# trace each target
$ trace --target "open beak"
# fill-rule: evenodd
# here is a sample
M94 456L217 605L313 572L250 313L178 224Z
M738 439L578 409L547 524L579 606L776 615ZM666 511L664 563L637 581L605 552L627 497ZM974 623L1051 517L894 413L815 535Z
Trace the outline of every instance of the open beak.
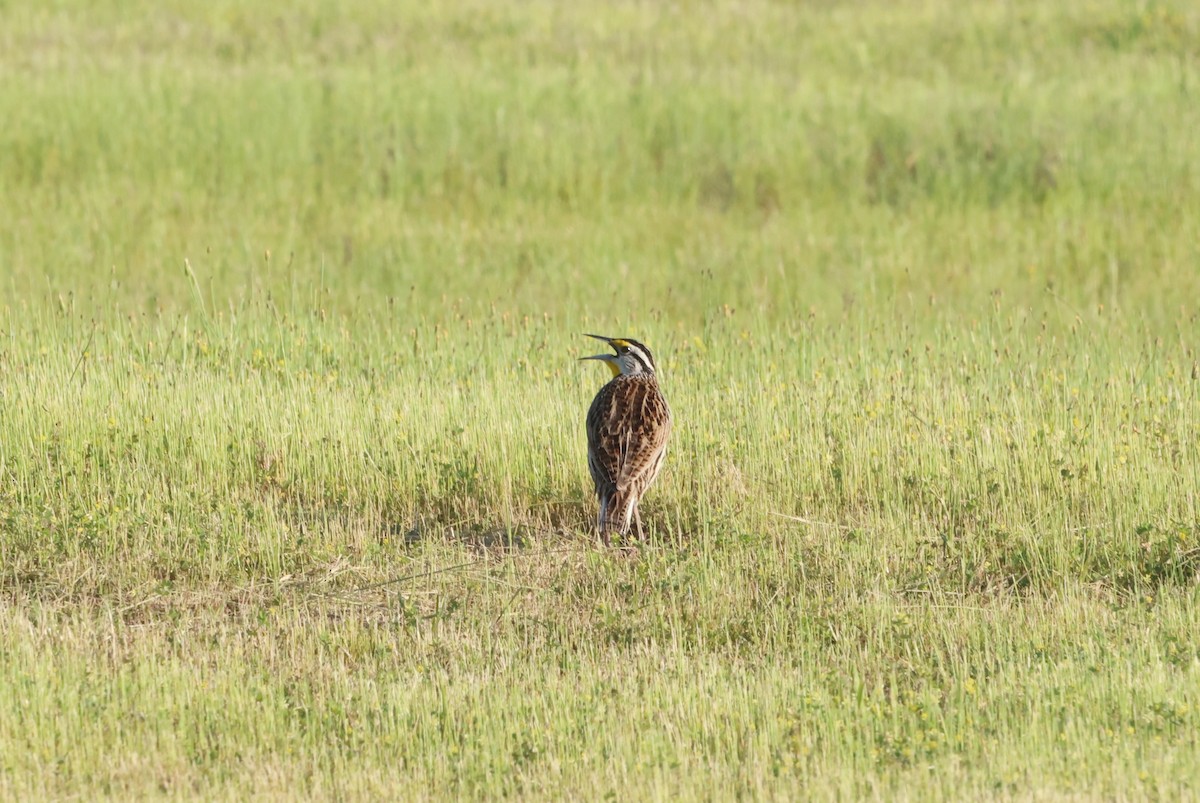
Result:
M580 360L598 360L603 362L608 365L614 376L620 375L621 371L616 354L599 354L580 358ZM586 336L605 341L611 345L613 338L606 337L593 334L584 334Z
M593 334L588 333L584 333L584 336L603 341L611 345L615 339L609 337Z

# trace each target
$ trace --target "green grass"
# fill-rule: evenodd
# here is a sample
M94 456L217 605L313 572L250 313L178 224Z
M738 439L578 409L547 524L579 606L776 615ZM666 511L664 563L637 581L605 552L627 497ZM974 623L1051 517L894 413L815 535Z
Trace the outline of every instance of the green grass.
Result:
M0 348L0 797L679 798L1189 798L1200 789L1200 171L1200 14L1187 3L637 3L296 3L287 12L235 2L88 3L0 4ZM573 359L592 352L581 331L635 336L654 348L677 420L667 470L644 504L653 537L631 552L596 545L581 418L607 372Z

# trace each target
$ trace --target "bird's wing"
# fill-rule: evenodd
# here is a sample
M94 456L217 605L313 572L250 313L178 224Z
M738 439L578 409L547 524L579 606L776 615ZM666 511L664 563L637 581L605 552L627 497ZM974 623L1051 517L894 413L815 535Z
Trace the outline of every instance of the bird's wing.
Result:
M617 442L613 433L612 424L614 409L613 400L615 384L610 381L598 392L591 405L586 419L588 440L588 465L597 492L602 498L615 489L615 477L619 474L620 457L615 447Z
M589 467L597 487L626 488L652 477L661 462L661 456L671 429L671 414L665 401L654 385L642 382L614 380L603 388L593 403L588 415Z

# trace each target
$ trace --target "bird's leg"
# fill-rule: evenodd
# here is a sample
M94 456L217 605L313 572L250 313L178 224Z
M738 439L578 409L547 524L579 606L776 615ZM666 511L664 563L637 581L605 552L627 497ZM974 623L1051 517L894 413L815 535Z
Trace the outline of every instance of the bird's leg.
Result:
M606 511L607 513L607 505L603 493L598 490L599 509L597 517L597 533L605 547L609 546L610 539Z
M633 510L633 514L637 535L639 541L644 541L644 535L642 523L640 516L639 504L635 503Z

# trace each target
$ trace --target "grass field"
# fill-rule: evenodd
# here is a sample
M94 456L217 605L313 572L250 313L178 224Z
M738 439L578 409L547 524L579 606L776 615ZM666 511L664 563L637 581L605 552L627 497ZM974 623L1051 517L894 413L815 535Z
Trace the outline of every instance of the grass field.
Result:
M1178 799L1200 795L1200 13L1188 2L1037 2L655 3L478 2L443 4L302 0L285 11L228 0L145 3L0 1L0 791L0 797L713 799ZM595 352L582 331L634 336L654 348L677 424L666 471L643 505L653 536L634 551L596 545L582 415L608 372L574 358Z

